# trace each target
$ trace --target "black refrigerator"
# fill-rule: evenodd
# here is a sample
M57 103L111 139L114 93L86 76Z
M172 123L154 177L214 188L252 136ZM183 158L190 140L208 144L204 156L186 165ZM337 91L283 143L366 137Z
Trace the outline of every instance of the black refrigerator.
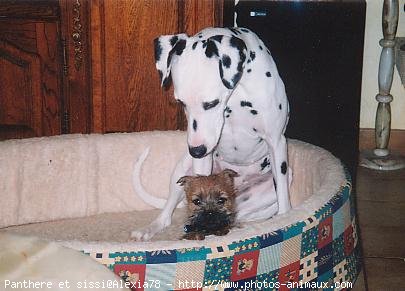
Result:
M354 180L358 161L358 142L364 35L366 5L365 1L315 1L239 1L237 5L232 1L225 1L224 10L224 26L234 26L236 17L236 26L248 28L257 33L270 50L285 85L290 105L290 120L286 132L286 137L298 139L320 146L330 151L344 162Z

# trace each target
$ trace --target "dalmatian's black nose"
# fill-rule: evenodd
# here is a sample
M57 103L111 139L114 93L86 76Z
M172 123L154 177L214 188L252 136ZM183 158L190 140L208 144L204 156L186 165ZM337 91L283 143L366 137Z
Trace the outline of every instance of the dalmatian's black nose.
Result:
M200 158L204 157L207 151L207 149L205 145L199 145L201 146L193 147L189 147L189 152L192 157L196 158Z

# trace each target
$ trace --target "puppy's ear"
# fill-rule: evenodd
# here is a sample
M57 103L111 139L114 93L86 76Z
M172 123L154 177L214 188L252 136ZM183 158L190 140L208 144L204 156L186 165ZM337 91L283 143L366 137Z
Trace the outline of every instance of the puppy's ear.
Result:
M158 71L161 81L161 86L167 88L170 84L171 79L170 76L171 67L172 59L174 55L181 55L186 45L187 38L189 37L185 34L177 34L175 35L164 35L159 37L154 40L154 48L156 67Z
M224 181L230 185L234 186L234 177L240 176L238 174L238 173L230 169L226 169L219 173L219 175L223 177Z
M242 76L245 65L247 50L245 42L241 39L237 37L233 36L216 35L209 38L206 43L206 49L205 53L208 58L217 57L219 65L219 74L223 84L226 88L230 89L234 89L237 84Z
M235 171L230 169L226 169L224 170L220 173L226 176L232 178L237 177L240 175Z
M182 186L183 186L189 183L193 177L191 176L184 176L180 178L176 183L181 185Z

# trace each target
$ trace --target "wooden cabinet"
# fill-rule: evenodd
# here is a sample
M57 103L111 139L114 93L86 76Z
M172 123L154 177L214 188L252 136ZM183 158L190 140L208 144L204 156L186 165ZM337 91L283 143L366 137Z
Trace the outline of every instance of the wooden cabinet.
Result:
M63 131L61 122L63 109L61 81L59 26L59 8L56 2L42 2L37 5L27 2L3 1L0 6L0 139L18 137L16 138L59 134Z
M221 25L223 0L119 0L67 0L31 1L0 1L0 139L50 135L65 133L116 132L179 129L184 128L185 120L182 110L174 101L172 88L166 91L161 88L154 61L153 39L162 34L171 34L186 32L191 35L205 27Z

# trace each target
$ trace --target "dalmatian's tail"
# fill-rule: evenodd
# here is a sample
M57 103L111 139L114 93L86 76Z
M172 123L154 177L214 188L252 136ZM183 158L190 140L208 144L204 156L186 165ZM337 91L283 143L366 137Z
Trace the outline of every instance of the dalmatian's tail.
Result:
M132 177L133 187L135 191L144 202L156 208L161 209L163 208L166 202L166 199L156 197L147 192L143 186L141 180L141 171L142 165L146 159L150 151L150 147L148 147L140 156L135 163L134 166Z

